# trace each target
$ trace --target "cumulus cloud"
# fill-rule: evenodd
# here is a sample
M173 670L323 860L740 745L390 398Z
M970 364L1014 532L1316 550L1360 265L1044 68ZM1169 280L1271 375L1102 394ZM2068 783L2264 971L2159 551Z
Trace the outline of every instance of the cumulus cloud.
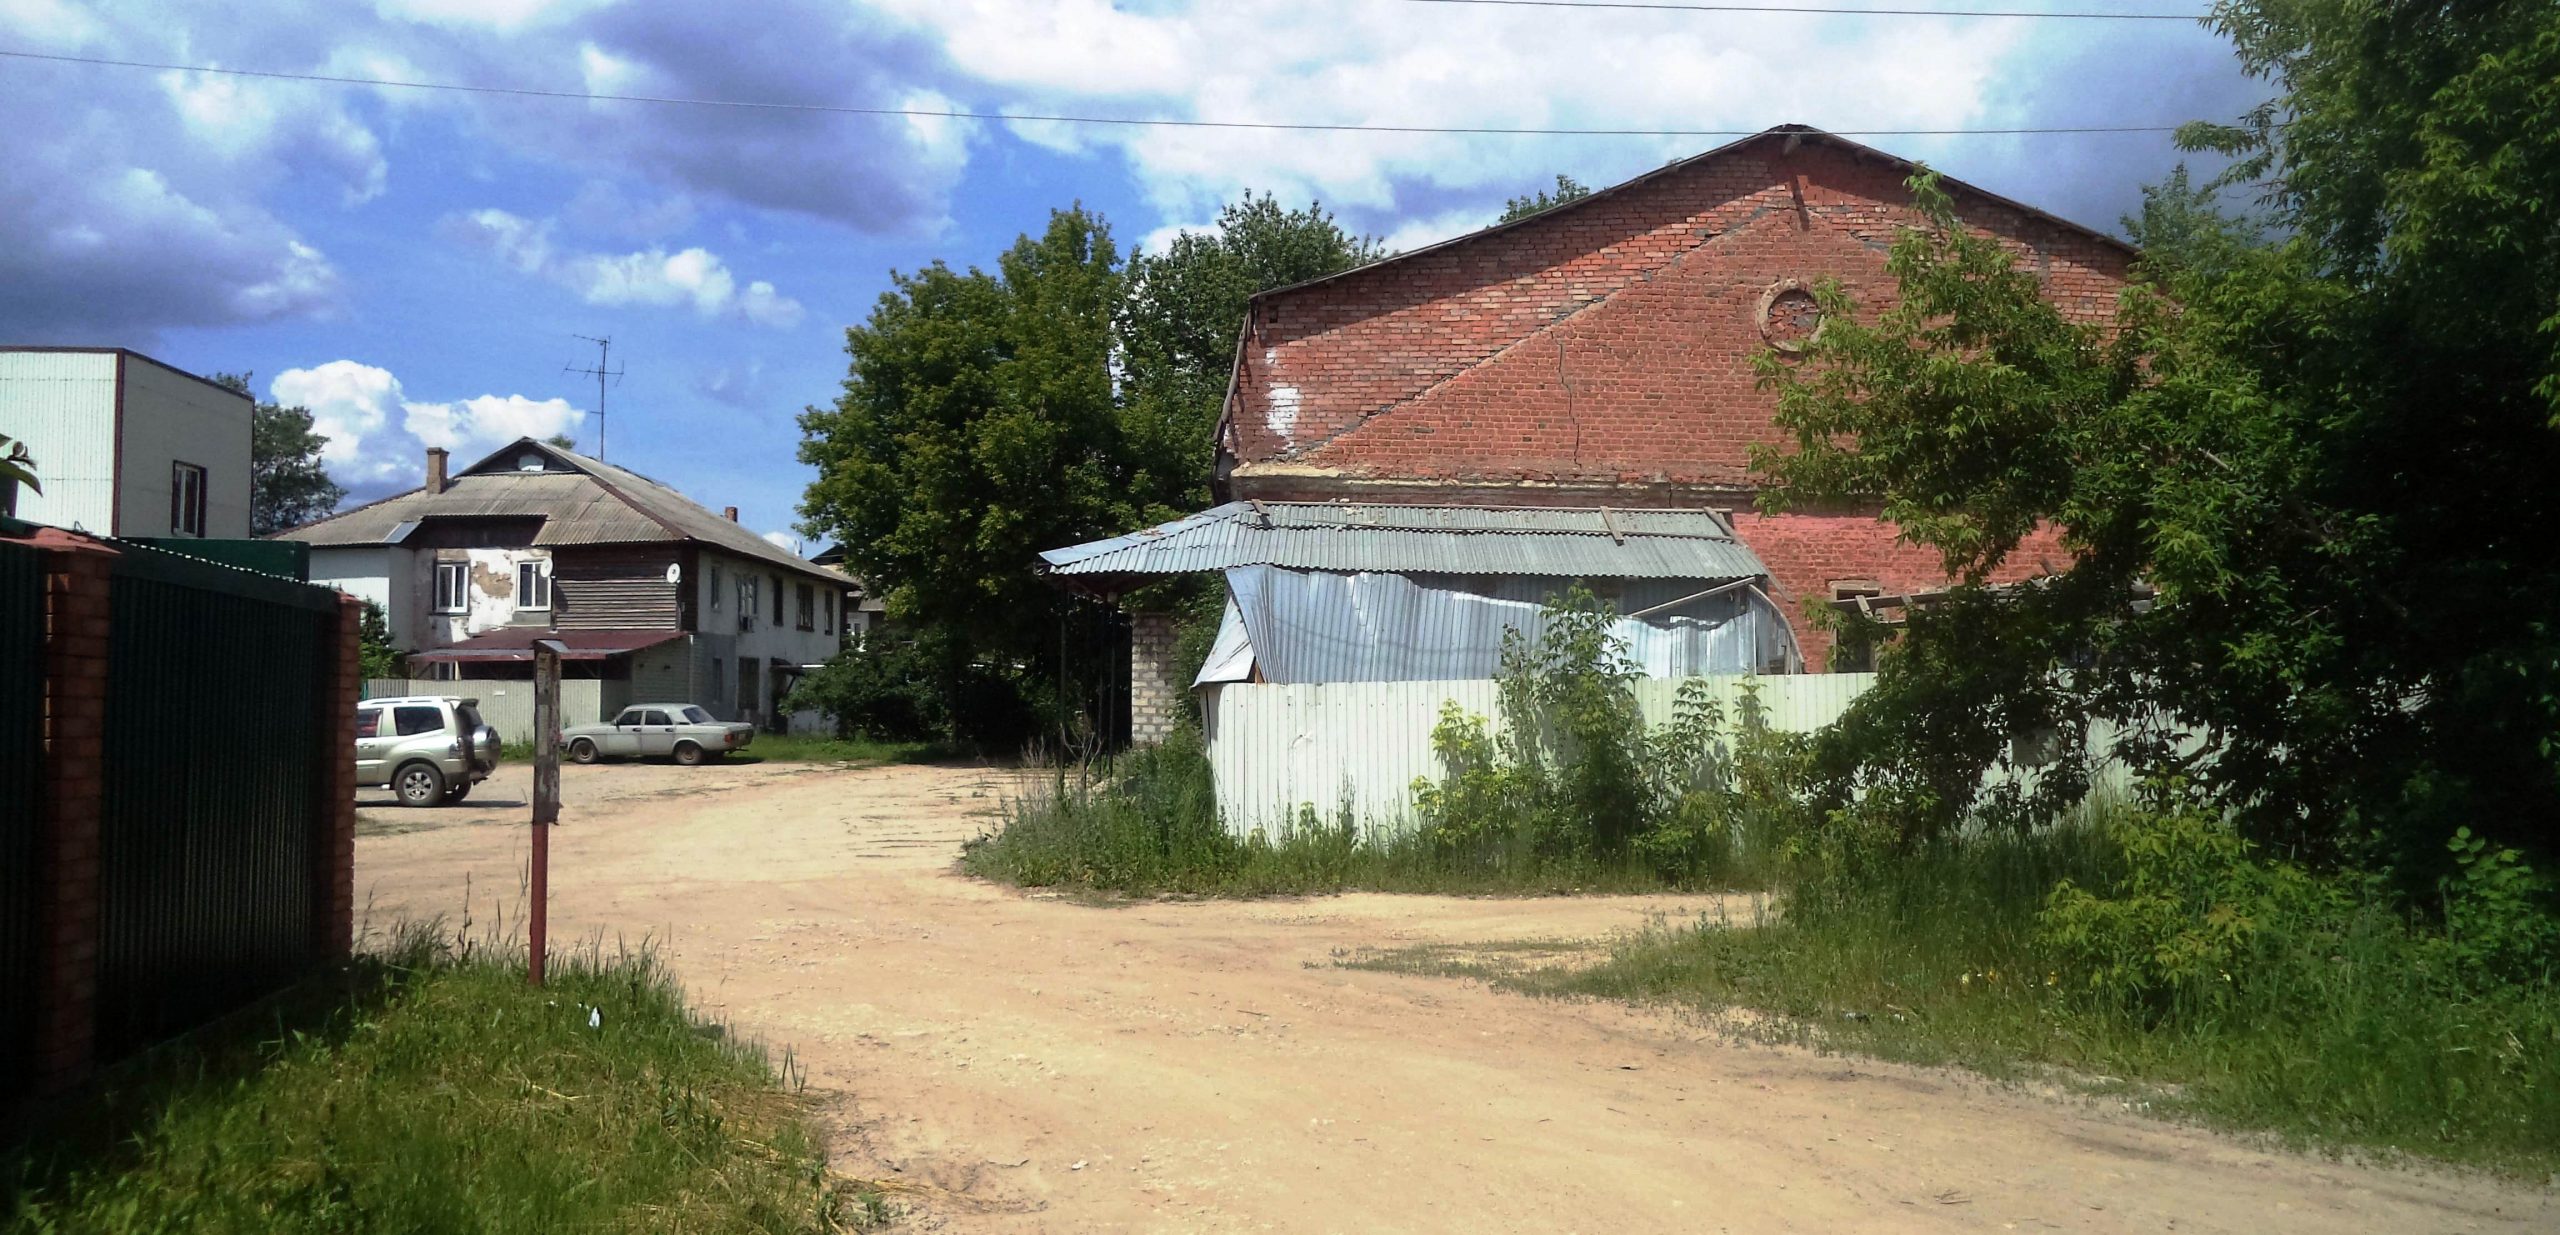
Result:
M779 548L795 554L799 553L801 542L799 538L787 532L778 530L764 533L761 538Z
M444 447L460 456L457 466L520 437L546 438L561 433L574 434L587 415L560 398L534 400L522 395L488 395L442 402L411 400L399 379L387 369L347 359L282 371L269 384L270 397L280 404L305 406L313 413L314 429L324 437L323 461L331 476L362 501L415 481L421 472L424 447Z
M705 319L733 315L756 324L784 328L799 324L804 306L761 279L741 284L720 257L699 246L671 252L660 246L623 254L559 251L552 242L553 223L531 221L502 210L484 209L446 217L439 229L450 239L486 253L520 273L538 276L572 290L587 304L602 306L689 307Z

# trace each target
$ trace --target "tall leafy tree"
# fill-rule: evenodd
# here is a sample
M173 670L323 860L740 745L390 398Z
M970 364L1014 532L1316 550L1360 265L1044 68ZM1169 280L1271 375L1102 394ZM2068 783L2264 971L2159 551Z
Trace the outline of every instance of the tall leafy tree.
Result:
M1509 223L1588 196L1594 191L1569 175L1560 174L1555 177L1553 193L1542 189L1531 194L1508 199L1497 224Z
M1117 251L1102 220L1079 207L1055 212L1043 234L1019 239L990 270L955 271L941 263L895 278L867 322L846 332L851 369L836 405L803 413L800 458L819 472L801 502L804 531L843 543L852 571L881 589L894 619L934 633L945 686L953 690L992 660L1013 671L1031 689L1090 676L1064 663L1060 623L1068 601L1029 569L1039 550L1124 530L1131 516L1114 403L1109 322L1122 287ZM1001 741L997 718L962 717L972 736ZM1052 699L1047 720L1060 720L1072 700Z
M1259 292L1331 274L1384 256L1376 239L1348 232L1318 202L1301 209L1284 209L1273 196L1250 194L1222 209L1215 231L1183 233L1161 255L1134 256L1114 325L1122 372L1123 422L1131 457L1132 496L1153 517L1173 517L1205 506L1213 454L1212 431L1224 400L1248 299Z
M253 375L223 373L215 376L217 383L253 399L251 443L251 535L266 536L308 523L332 512L347 494L328 476L321 456L328 438L314 430L314 417L307 408L254 399L250 384Z
M1914 183L1929 223L1894 246L1899 302L1870 319L1833 287L1820 292L1832 322L1801 364L1763 357L1792 448L1762 454L1777 502L1871 500L1966 583L1946 604L1916 617L1826 752L1837 781L1896 809L1914 836L1948 823L2011 736L2052 726L2084 737L2094 721L2132 730L2138 749L2242 815L2261 836L2306 856L2376 860L2422 877L2456 825L2548 851L2560 785L2560 630L2546 612L2560 569L2540 534L2559 515L2560 243L2560 10L2541 4L2378 6L2354 0L2249 0L2216 10L2246 65L2281 93L2242 125L2191 127L2187 143L2239 156L2231 182L2255 187L2259 217L2228 220L2180 176L2153 193L2133 231L2154 253L2111 330L2065 321L1996 244L1961 227L1930 181ZM1992 590L1981 583L2037 525L2058 527L2075 557L2037 586ZM2044 780L2048 809L2079 788L2086 747Z

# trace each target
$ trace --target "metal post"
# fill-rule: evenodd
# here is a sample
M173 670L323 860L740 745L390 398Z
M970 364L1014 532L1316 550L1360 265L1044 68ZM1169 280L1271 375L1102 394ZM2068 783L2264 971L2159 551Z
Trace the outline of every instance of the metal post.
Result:
M567 649L560 641L546 639L534 641L535 696L534 701L534 766L530 847L529 984L538 986L544 983L547 913L548 834L559 815L559 689L562 653Z

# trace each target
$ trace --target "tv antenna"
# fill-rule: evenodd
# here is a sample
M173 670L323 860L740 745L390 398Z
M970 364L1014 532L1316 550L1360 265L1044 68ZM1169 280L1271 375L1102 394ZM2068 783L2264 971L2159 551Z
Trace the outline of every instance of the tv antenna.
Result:
M572 337L597 344L599 348L599 362L594 368L579 368L573 365L564 367L563 373L590 376L596 379L598 387L598 401L596 409L598 439L595 457L600 463L605 457L605 407L608 379L618 380L624 373L623 369L610 367L611 338L578 335Z

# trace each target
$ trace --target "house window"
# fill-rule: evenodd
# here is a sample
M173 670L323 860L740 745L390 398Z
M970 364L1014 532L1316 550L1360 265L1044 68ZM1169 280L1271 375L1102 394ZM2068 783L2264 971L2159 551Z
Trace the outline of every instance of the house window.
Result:
M519 609L549 610L552 606L552 580L546 561L524 561L517 565L517 603Z
M715 565L710 569L708 589L710 596L710 607L713 612L720 612L724 607L724 595L725 583L723 569Z
M836 594L831 591L825 595L824 608L824 624L822 628L822 633L834 634L835 630L836 616Z
M171 500L171 536L201 537L205 534L206 470L200 466L176 461L173 465Z
M440 614L458 614L467 611L469 566L467 562L437 562L435 566L435 592L434 611Z
M774 600L773 623L778 629L785 621L784 609L784 590L783 581L778 575L772 579Z
M738 630L743 633L755 629L755 617L759 610L758 580L751 576L740 576L738 583Z
M797 584L797 629L804 631L815 630L815 595L813 585L806 583Z

